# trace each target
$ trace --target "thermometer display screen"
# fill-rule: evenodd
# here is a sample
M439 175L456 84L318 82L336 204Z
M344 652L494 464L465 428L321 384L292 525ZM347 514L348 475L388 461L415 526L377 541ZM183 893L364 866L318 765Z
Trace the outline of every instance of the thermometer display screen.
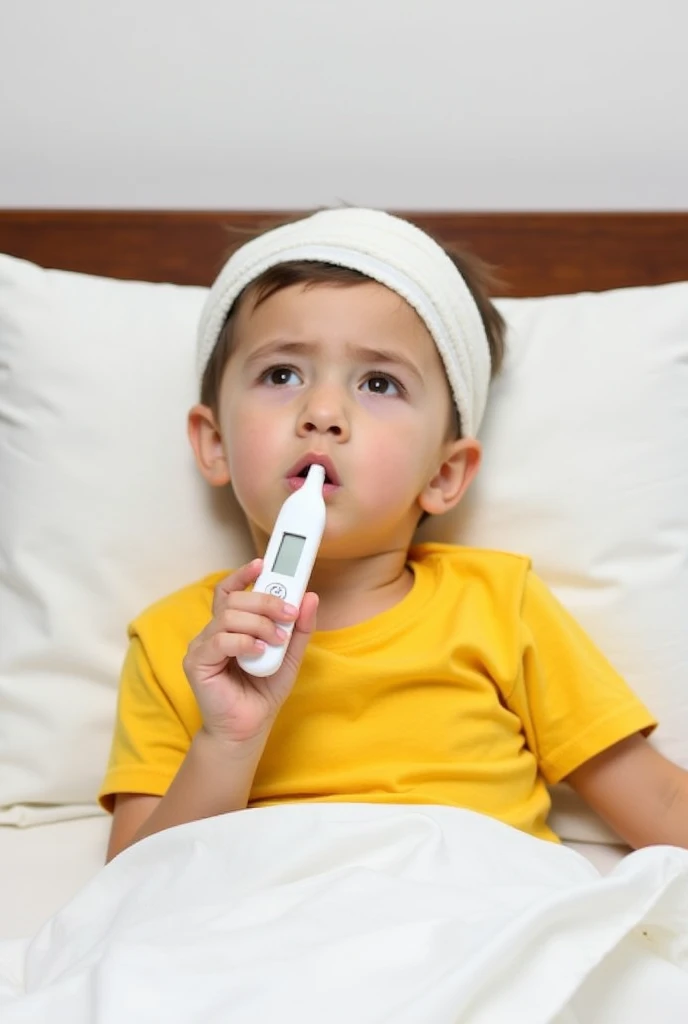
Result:
M289 533L284 533L282 537L276 557L272 567L272 571L283 575L294 576L305 542L306 537Z

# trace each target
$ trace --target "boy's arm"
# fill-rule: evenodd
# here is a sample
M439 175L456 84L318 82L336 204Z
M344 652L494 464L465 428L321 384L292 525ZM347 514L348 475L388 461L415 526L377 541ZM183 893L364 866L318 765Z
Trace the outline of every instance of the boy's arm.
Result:
M115 797L106 857L108 863L123 850L127 848L133 841L134 837L143 824L151 815L162 798L146 794L126 793L119 793Z
M634 848L655 845L670 845L688 848L688 773L659 754L642 735L637 734L611 746L569 774L566 779L591 807L605 819L616 832Z
M305 594L300 609L289 606L276 596L245 589L256 580L262 568L262 559L255 559L219 583L214 594L212 619L190 644L182 665L197 702L203 722L163 798L143 794L136 797L122 785L108 850L108 860L133 843L173 826L246 808L257 767L277 713L293 688L310 635L315 627L318 598L313 592ZM236 658L241 654L254 654L269 644L288 643L284 661L278 670L268 678L256 677L240 669ZM279 627L289 622L294 625L291 636Z
M261 738L234 744L223 743L201 729L194 739L183 763L164 797L134 794L119 794L116 801L107 855L108 861L130 845L156 832L203 818L246 808L254 775L268 735L267 730Z

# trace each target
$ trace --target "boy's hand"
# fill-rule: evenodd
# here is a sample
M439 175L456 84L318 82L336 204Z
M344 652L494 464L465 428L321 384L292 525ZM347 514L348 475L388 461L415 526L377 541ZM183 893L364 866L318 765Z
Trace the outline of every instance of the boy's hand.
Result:
M262 559L255 559L235 572L216 587L213 603L213 618L206 628L189 645L183 666L200 708L206 732L223 741L239 743L265 736L293 686L311 633L315 626L318 597L313 593L305 593L300 610L289 611L281 599L269 594L249 592L244 589L257 579L262 569ZM252 676L241 669L236 660L238 655L260 653L261 645L282 643L278 631L280 623L296 622L282 665L274 675L264 678Z

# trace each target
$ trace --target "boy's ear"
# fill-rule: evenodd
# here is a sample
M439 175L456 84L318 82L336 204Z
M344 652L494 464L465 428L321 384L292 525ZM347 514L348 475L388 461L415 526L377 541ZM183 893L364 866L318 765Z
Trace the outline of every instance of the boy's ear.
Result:
M477 473L481 462L482 452L480 442L473 438L463 438L450 443L443 454L443 460L437 472L427 484L419 496L418 501L423 511L432 515L439 515L448 511L458 505Z
M187 432L200 472L208 483L217 487L226 485L230 480L230 474L221 434L213 412L207 405L197 404L189 411L187 423Z

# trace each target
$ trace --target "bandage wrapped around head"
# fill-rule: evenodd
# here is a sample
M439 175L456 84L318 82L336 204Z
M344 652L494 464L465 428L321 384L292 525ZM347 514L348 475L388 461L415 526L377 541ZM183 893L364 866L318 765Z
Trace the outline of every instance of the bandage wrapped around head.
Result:
M341 208L322 211L301 220L275 228L246 243L231 256L211 288L200 319L198 335L198 372L202 377L231 308L243 289L274 265L295 261L317 261L357 270L394 291L407 301L423 320L441 356L465 436L476 436L485 408L491 372L490 348L478 307L458 269L441 247L423 231L404 220L378 210L357 208Z

